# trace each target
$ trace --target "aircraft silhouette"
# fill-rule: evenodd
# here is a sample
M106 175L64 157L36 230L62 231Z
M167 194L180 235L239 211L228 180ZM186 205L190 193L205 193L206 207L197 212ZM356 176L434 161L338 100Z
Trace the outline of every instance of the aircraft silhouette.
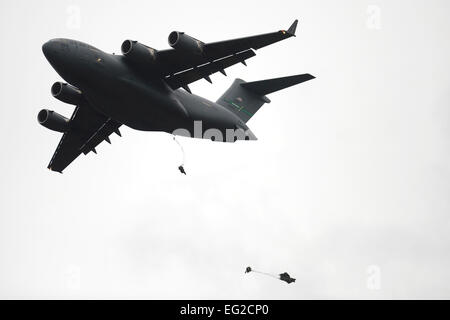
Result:
M110 136L113 132L121 136L119 129L121 125L144 131L161 131L177 135L231 142L238 140L257 140L246 124L264 103L271 102L265 95L314 78L309 74L305 74L252 82L236 79L228 90L214 103L192 93L188 85L202 78L211 82L210 75L219 71L225 75L226 68L255 56L255 50L294 36L298 21L296 20L287 31L283 30L259 35L217 42L205 43L182 32L173 31L168 38L171 49L157 50L132 40L125 40L121 46L122 55L108 54L88 44L68 39L54 39L45 43L42 48L44 55L55 70L68 83L56 82L51 88L52 95L61 101L76 106L70 120L56 112L44 109L38 113L38 122L46 128L64 133L47 167L54 171L61 172L82 153L96 152L96 148L103 140L111 144Z

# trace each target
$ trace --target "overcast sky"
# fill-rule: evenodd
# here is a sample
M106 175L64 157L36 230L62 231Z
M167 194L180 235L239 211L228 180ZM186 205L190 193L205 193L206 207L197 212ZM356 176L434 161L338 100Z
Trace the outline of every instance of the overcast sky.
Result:
M2 0L0 6L0 30L3 48L0 52L0 135L2 142L0 200L0 298L172 298L195 299L414 298L450 298L450 138L450 39L449 1L217 1L18 1ZM177 171L183 155L169 134L140 132L122 127L122 138L112 136L112 145L103 142L97 149L98 153L80 157L61 175L45 169L62 135L41 127L35 119L40 108L48 108L69 116L74 108L53 98L49 92L53 82L61 80L42 54L41 45L50 38L63 37L85 41L107 52L119 52L122 41L130 37L157 49L168 48L167 35L176 29L208 42L286 29L298 17L297 37L257 51L246 67L239 64L227 70L228 76L213 75L213 85L201 80L190 87L197 94L215 101L237 77L250 81L302 73L311 73L318 78L269 96L273 103L265 105L248 124L259 141L228 144L184 138L178 139L185 149L187 177ZM273 273L289 272L298 281L291 285L257 274L243 275L246 266Z

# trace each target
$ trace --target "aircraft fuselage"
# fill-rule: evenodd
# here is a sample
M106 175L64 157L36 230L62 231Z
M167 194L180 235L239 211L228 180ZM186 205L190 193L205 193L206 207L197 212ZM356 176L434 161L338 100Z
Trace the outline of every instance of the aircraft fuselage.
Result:
M225 130L240 128L248 131L246 124L237 116L219 104L189 93L181 89L172 90L157 73L153 77L151 72L144 72L131 65L124 56L120 55L109 54L87 44L78 41L67 39L53 39L43 45L43 52L52 66L64 80L80 89L88 102L97 111L118 122L137 130L173 132L178 129L186 129L193 136L195 123L201 120L201 127L202 133L209 129L218 129L225 135Z

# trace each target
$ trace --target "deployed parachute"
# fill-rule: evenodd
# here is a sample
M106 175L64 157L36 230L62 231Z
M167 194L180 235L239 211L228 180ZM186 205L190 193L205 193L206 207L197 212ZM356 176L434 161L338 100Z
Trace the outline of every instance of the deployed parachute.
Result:
M258 273L272 277L286 282L289 284L293 282L295 282L296 279L290 277L290 275L286 272L283 273L278 275L267 273L255 270L250 267L247 267L245 271L245 273L248 273L253 272Z

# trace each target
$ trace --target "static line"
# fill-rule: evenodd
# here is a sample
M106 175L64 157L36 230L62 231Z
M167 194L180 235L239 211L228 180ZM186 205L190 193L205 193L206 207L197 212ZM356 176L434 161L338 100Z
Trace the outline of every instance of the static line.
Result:
M177 143L180 148L181 149L183 158L181 166L184 166L185 162L185 152L183 147L179 141L177 140L175 136L173 136L173 140Z
M254 272L269 276L273 277L277 279L279 279L279 275L276 275L260 271L252 269L251 272Z

